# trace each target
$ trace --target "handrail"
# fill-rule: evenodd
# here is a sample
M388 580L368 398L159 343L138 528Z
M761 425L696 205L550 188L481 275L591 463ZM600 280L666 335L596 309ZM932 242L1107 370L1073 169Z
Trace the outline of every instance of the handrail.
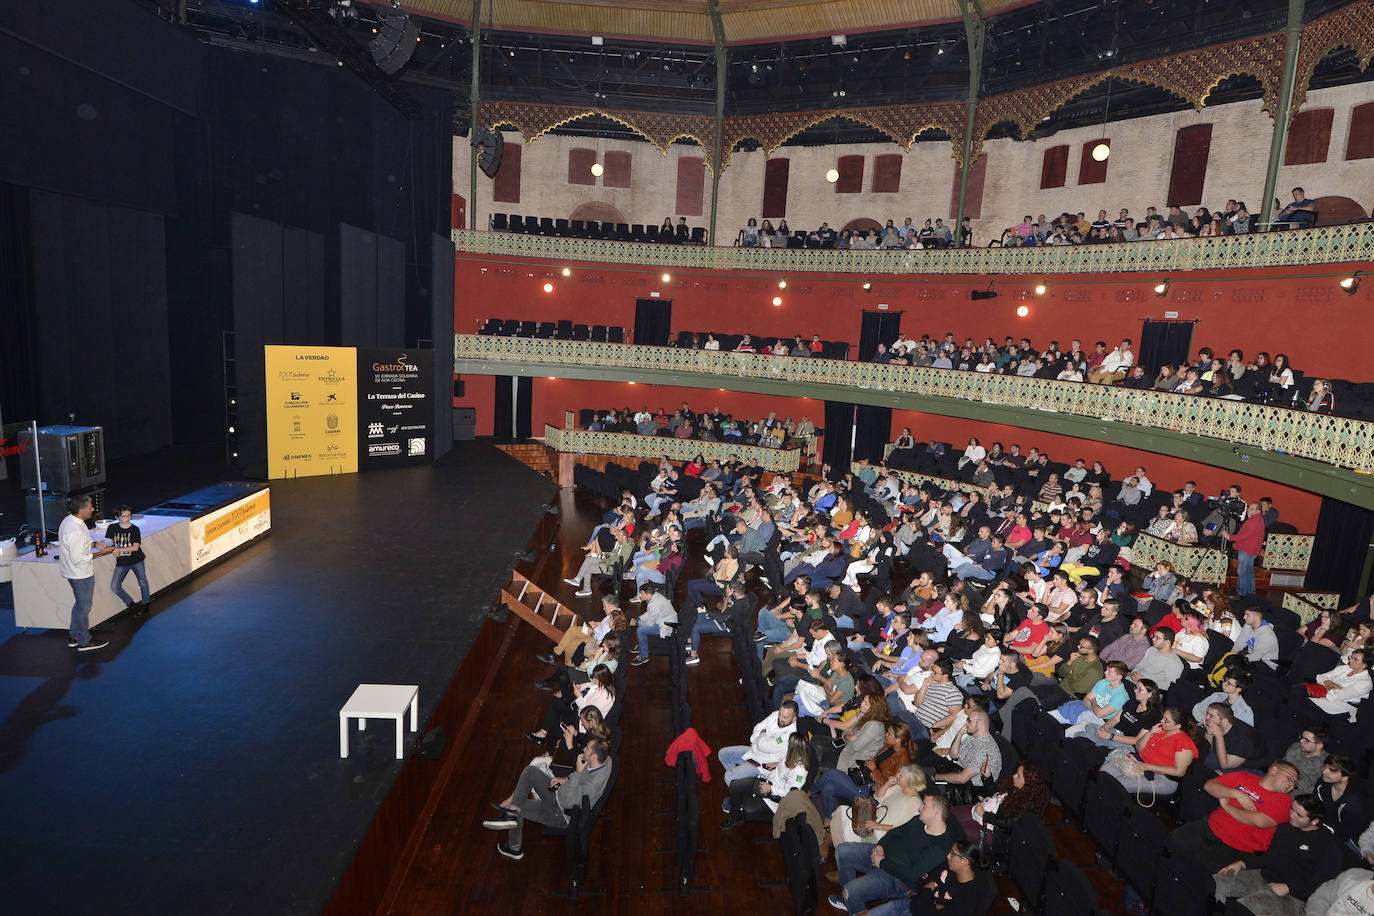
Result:
M1214 237L1071 246L866 251L682 245L538 236L512 233L455 229L451 237L458 251L484 255L704 269L877 274L975 275L1030 274L1149 273L1350 263L1374 261L1374 221L1304 229Z
M795 472L800 466L800 449L778 449L725 442L713 442L694 439L558 428L551 425L545 425L545 444L561 453L591 454L656 460L665 456L671 460L687 462L700 453L708 460L717 459L724 460L733 454L746 461L755 461L764 469L777 472Z
M544 366L610 367L840 386L976 402L1022 409L1053 412L1165 430L1284 453L1358 471L1374 472L1374 422L1240 401L1104 385L911 366L651 346L455 334L455 360L461 363L487 361L532 363Z

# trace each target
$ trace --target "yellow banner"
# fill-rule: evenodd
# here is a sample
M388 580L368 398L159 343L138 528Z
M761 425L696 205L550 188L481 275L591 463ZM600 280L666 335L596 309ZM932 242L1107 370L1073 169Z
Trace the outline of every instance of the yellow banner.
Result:
M265 346L266 410L269 479L357 472L358 468L356 349L343 347Z

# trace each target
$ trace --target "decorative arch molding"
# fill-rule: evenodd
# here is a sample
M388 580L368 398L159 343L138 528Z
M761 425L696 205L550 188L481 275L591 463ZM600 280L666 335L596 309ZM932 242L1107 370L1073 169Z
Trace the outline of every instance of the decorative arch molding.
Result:
M1350 49L1356 53L1361 70L1366 69L1374 58L1374 0L1363 0L1332 12L1304 25L1299 50L1296 79L1290 117L1298 112L1306 100L1308 88L1316 67L1322 59L1335 50Z
M1159 88L1176 96L1201 111L1212 91L1227 78L1241 74L1251 75L1260 81L1264 91L1263 109L1272 115L1277 109L1286 39L1281 31L1255 37L1052 82L992 96L980 101L975 119L973 154L976 160L991 129L1003 120L1015 124L1024 139L1045 118L1078 96L1110 78L1121 79Z
M594 220L601 223L623 223L628 222L618 209L608 202L600 201L589 201L581 204L572 211L569 217L570 221L589 221Z
M963 143L965 119L965 102L944 102L915 105L868 107L828 111L774 112L763 114L726 117L722 141L722 168L728 167L732 150L740 141L754 139L767 154L771 154L798 133L834 118L842 118L866 125L885 135L905 151L909 151L918 136L927 130L936 129L946 132L950 137L954 158L958 157Z
M648 112L600 109L585 107L497 100L485 100L479 103L478 121L490 130L504 125L519 131L528 146L549 131L584 118L599 116L615 121L643 137L666 156L674 142L684 139L691 139L700 145L707 169L713 169L713 152L715 132L714 117L666 112Z

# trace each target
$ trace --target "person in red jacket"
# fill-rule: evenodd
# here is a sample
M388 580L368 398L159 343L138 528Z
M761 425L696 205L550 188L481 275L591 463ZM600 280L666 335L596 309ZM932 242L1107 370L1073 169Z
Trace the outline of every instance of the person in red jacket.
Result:
M1233 544L1237 552L1237 595L1243 597L1252 596L1255 592L1254 567L1258 556L1262 553L1266 530L1259 503L1249 503L1244 521L1236 533L1225 535Z

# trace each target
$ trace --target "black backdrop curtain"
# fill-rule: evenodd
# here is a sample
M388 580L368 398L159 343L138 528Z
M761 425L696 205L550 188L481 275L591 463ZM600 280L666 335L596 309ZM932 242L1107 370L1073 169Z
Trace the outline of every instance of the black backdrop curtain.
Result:
M636 306L634 336L634 344L668 346L670 336L672 301L652 298L636 298Z
M861 405L857 409L854 455L855 460L866 458L874 463L881 463L884 457L884 449L889 440L891 428L891 408Z
M1374 538L1374 512L1331 498L1323 498L1316 530L1315 547L1304 584L1312 591L1339 591L1341 595L1341 606L1345 607L1364 597L1359 591L1362 573L1371 542Z
M1152 378L1157 375L1161 366L1166 363L1176 366L1189 361L1193 332L1196 324L1192 321L1154 320L1144 319L1140 342L1136 350L1138 364L1145 368L1147 375Z
M851 441L854 427L855 405L851 403L826 401L822 458L823 462L830 465L834 474L841 475L848 470L852 455Z
M514 378L507 376L494 376L493 433L496 442L509 442L527 439L531 436L532 378L524 376ZM512 421L514 421L514 437L512 437Z
M899 332L902 313L886 311L864 311L862 319L858 359L864 361L872 357L879 343L890 344L895 340Z

